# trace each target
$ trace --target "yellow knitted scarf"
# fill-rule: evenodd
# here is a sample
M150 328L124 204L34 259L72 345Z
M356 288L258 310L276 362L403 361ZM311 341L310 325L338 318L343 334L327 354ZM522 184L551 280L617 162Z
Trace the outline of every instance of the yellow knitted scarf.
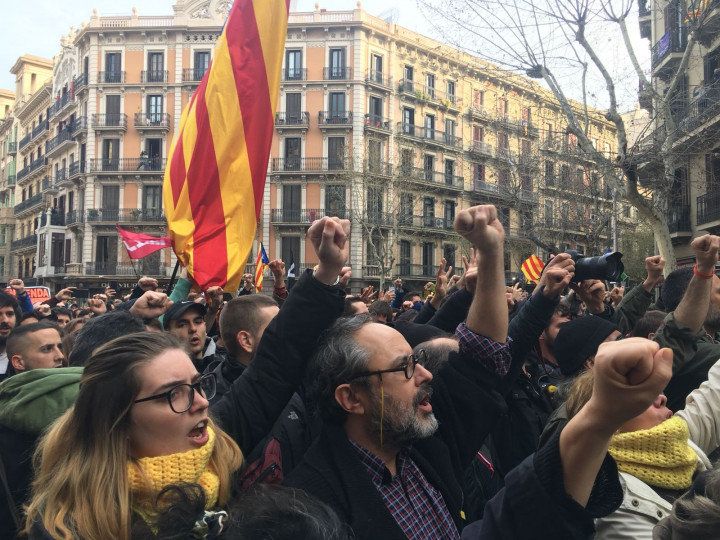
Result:
M686 489L690 487L697 462L697 456L694 450L688 445L689 431L686 421L681 418L675 416L650 429L614 435L608 450L617 463L618 469L641 480L650 486L669 489Z
M215 471L208 464L214 448L215 434L212 428L208 426L209 441L201 447L190 451L163 456L143 458L129 462L127 469L130 490L134 499L133 508L144 516L148 514L154 497L165 487L184 483L196 483L202 487L206 496L206 508L212 508L217 504L219 489L219 478Z

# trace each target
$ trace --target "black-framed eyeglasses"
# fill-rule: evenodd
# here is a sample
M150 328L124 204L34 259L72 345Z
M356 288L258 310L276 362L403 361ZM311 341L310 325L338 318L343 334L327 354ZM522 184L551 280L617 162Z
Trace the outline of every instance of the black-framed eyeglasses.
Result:
M351 376L346 382L350 382L357 379L374 375L382 375L383 373L404 372L405 377L409 380L413 377L415 370L416 364L424 365L427 357L425 349L419 349L416 353L412 353L406 357L405 361L397 367L381 370L362 372Z
M216 393L216 376L213 372L202 376L196 383L190 384L179 384L162 393L140 399L135 400L134 403L139 403L157 399L166 398L173 412L180 414L185 412L191 408L194 401L194 397L196 392L208 400L212 399Z

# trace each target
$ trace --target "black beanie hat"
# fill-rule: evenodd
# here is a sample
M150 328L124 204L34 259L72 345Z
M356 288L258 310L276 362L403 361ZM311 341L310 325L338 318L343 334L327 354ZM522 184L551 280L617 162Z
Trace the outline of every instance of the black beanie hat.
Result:
M400 333L413 348L419 344L438 337L446 337L450 334L436 327L425 324L419 324L408 321L400 320L389 325Z
M563 375L570 376L580 371L588 358L596 354L599 346L612 332L619 330L617 326L603 318L591 315L586 315L572 320L562 325L555 340L554 349L555 358Z

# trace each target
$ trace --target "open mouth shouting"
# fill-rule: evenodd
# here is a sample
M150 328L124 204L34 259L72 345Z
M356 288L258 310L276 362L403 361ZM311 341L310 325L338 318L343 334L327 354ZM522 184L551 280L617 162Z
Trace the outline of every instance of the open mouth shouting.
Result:
M427 414L432 413L432 406L430 403L430 399L434 390L429 386L426 385L419 388L418 394L414 397L414 403L415 407Z
M208 442L209 438L209 434L207 429L208 421L209 420L205 419L196 424L190 431L187 435L192 445L200 447L204 445Z

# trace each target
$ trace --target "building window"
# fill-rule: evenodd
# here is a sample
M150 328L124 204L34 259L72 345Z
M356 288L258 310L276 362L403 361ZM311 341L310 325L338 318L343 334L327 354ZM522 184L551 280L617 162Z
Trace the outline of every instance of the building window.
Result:
M435 75L431 74L426 74L425 83L426 88L426 92L431 99L435 99Z
M406 65L404 68L404 77L406 82L412 82L414 79L414 70L413 66Z
M414 165L414 151L410 149L402 149L401 154L401 167L402 173L406 176L410 175L411 172Z
M382 127L383 121L383 104L381 98L376 96L370 96L369 101L369 121L370 125L377 127Z
M194 55L194 66L192 76L193 74L193 81L200 81L204 75L208 68L210 63L210 51L196 51Z
M422 266L423 276L431 276L435 274L434 261L434 255L435 247L434 243L428 242L422 243Z
M331 92L329 96L329 116L333 123L340 123L345 120L346 109L345 108L345 92Z
M163 95L147 95L147 114L146 121L148 125L159 126L163 121Z
M406 240L401 240L399 248L399 257L398 274L406 276L410 274L410 270L412 259L412 247L410 241Z
M545 161L545 182L546 186L551 187L555 185L554 163L550 161Z
M380 84L383 84L383 57L379 55L373 54L371 62L371 69L370 78L371 80Z
M301 93L297 92L289 92L285 94L286 101L285 105L286 115L286 122L293 125L302 124L304 119L303 118L301 110Z
M428 182L433 180L434 170L435 157L432 155L424 155L424 168L425 178Z
M328 137L328 168L331 170L342 170L345 156L345 137Z
M285 138L285 157L284 170L301 170L302 163L301 154L301 138Z
M453 227L454 221L455 219L456 205L455 201L446 200L444 204L444 214L445 228L450 231ZM454 264L454 260L450 264Z
M325 215L332 216L336 216L342 218L346 218L346 190L345 185L326 185L325 194Z
M570 169L568 165L561 165L561 174L560 185L561 189L565 189L566 190L570 188L571 182L571 174Z
M162 186L143 186L143 210L159 215L162 207Z
M446 185L454 185L455 169L455 162L447 158L444 163L444 179Z
M376 219L379 219L383 211L383 195L381 187L370 186L367 190L367 204L366 206L368 215L372 216Z
M423 197L423 225L426 227L435 227L435 199L432 197Z
M288 222L299 222L301 215L301 186L296 184L282 186L282 205L283 221Z
M456 86L454 81L447 81L446 89L447 99L453 104L455 104L456 100L456 96L455 92Z
M302 50L287 50L285 58L285 80L302 80Z
M149 82L165 82L164 61L164 54L161 52L150 52L148 55L148 61L147 65L148 69L146 81Z
M106 53L105 58L105 62L104 83L122 83L121 58L121 53Z
M473 163L473 178L474 182L478 182L485 183L485 165L480 163Z
M301 273L301 264L299 260L301 254L300 249L300 242L301 238L297 236L283 236L281 239L281 252L282 260L285 261L288 270L291 263L295 263L295 275L299 277Z
M345 48L338 48L336 49L330 49L330 66L329 79L334 80L347 78L345 74Z
M403 133L413 136L415 135L414 130L414 109L406 107L403 110Z
M379 173L383 172L383 146L381 141L371 139L368 142L368 169L370 172Z
M425 115L425 138L430 139L434 139L435 131L435 117L432 115Z

